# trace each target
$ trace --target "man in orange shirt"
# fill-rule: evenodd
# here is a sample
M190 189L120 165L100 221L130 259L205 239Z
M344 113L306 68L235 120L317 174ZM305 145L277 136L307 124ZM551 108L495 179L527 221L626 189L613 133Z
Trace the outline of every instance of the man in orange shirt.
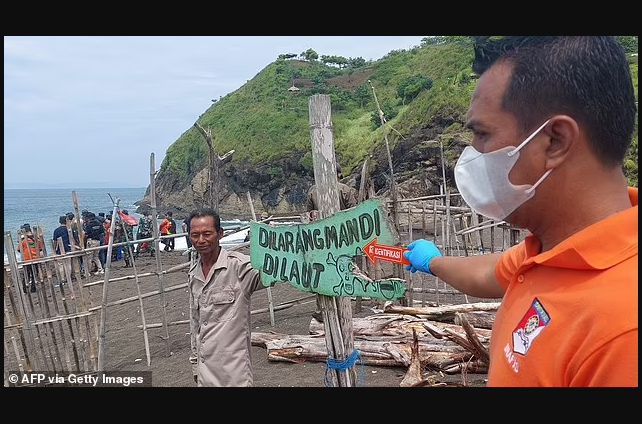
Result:
M44 244L40 236L36 239L29 224L25 224L21 226L21 239L17 249L21 254L23 261L27 261L36 260L44 254ZM26 271L28 279L30 283L30 292L36 292L36 278L40 279L39 268L38 264L30 264L26 263L22 266ZM23 293L27 292L26 284L23 280Z
M625 53L613 36L507 36L492 41L487 37L476 39L474 70L480 76L469 107L466 126L473 132L472 144L463 151L454 170L458 190L470 207L483 215L530 231L530 237L503 253L458 258L442 256L434 244L423 239L411 243L405 255L411 263L406 269L431 273L466 294L482 298L504 298L493 328L490 347L489 386L638 386L638 188L629 188L621 168L633 134L637 110L631 76Z
M175 233L175 228L176 224L172 217L172 212L168 211L165 216L165 219L161 223L159 227L159 231L162 236L166 236ZM161 241L165 246L163 250L166 251L174 250L173 242L174 240L172 237L167 239L162 239ZM174 232L171 230L174 229Z

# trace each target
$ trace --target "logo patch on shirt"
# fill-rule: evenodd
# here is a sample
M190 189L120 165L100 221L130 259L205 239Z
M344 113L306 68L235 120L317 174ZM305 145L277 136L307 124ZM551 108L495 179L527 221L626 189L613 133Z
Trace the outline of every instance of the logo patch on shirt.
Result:
M526 313L516 328L513 333L513 351L522 355L525 355L532 345L534 341L548 324L550 321L550 317L538 299L535 299L529 310Z

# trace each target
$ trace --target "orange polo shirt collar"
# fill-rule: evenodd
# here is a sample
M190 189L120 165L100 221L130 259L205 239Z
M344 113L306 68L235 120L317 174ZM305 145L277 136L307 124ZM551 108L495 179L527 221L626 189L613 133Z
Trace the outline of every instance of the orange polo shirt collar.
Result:
M638 253L638 188L628 188L629 196L633 207L597 223L585 229L570 237L549 251L539 254L541 246L540 241L534 236L528 236L525 241L528 260L523 265L528 266L535 263L553 267L574 269L599 270L607 269L629 258Z

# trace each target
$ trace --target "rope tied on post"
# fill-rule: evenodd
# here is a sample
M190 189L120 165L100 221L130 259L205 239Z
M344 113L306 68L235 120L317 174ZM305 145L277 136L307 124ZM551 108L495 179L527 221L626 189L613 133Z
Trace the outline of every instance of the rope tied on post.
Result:
M365 386L365 366L362 358L358 350L355 349L349 357L342 361L328 357L326 360L326 368L324 380L326 387L331 387L332 385L328 375L331 370L342 371L346 371L356 365L360 365L360 369L357 376L357 382L356 386Z

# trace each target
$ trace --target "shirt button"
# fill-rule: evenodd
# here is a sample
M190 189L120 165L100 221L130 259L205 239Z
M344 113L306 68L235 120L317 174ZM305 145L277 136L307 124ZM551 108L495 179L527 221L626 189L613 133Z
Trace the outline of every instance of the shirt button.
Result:
M525 279L524 275L519 275L517 279L517 280L519 283L523 283Z
M208 324L208 321L204 321L203 324L205 326L209 325Z
M233 301L234 300L234 296L232 295L229 296L229 301Z

